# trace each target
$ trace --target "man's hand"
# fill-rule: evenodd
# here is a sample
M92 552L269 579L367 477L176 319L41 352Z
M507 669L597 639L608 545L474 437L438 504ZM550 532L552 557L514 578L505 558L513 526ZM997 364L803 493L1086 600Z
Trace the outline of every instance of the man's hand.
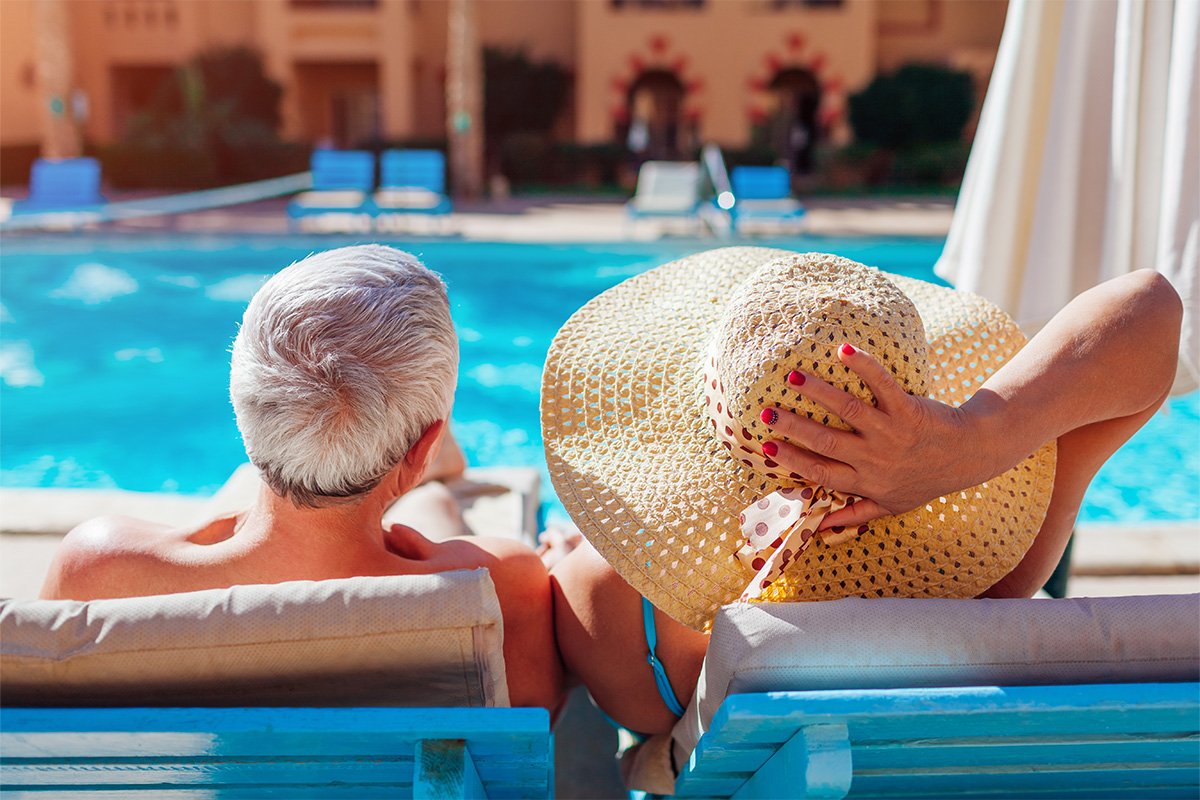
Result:
M780 465L825 488L861 496L863 500L827 516L821 528L856 525L879 517L907 512L945 494L972 486L992 476L987 454L970 445L969 418L956 407L907 394L884 367L868 354L846 343L838 351L839 360L856 373L876 396L878 408L868 404L808 373L792 372L787 379L796 390L844 420L853 430L838 430L782 409L772 425L766 413L763 420L782 438L764 443L764 452Z

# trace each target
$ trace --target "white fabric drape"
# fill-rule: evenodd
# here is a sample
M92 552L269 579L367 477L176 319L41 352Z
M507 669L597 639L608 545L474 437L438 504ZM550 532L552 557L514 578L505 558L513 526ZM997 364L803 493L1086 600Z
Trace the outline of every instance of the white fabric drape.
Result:
M1185 310L1175 394L1200 386L1200 335L1196 329L1200 287L1200 0L1011 0L1005 28L945 248L934 270L956 287L981 294L1008 311L1032 335L1076 295L1110 277L1150 266L1165 274L1184 298Z

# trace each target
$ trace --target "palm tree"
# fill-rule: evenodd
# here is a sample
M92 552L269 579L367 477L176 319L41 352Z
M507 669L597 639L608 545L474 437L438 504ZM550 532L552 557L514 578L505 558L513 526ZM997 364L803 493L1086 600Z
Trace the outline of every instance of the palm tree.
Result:
M483 183L483 85L482 62L475 16L474 0L450 0L448 7L448 32L446 74L446 99L450 170L452 191L456 198L475 198L481 194Z
M38 82L42 95L41 112L43 116L43 126L41 156L48 158L68 158L82 155L82 146L80 133L72 113L71 104L74 77L70 37L70 21L67 0L37 0L34 19L35 25Z

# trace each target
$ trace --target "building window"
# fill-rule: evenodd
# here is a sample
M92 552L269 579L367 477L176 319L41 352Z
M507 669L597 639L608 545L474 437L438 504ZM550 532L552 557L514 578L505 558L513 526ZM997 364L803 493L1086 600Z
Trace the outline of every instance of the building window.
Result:
M109 0L104 7L103 17L105 25L110 28L115 28L121 25L128 28L143 26L149 28L156 27L160 21L167 27L174 27L178 20L178 14L174 0L121 0Z
M611 6L615 9L633 8L651 10L699 9L705 5L705 0L610 0Z
M839 7L844 4L844 0L767 0L767 5L774 10L781 10L808 7Z
M289 0L290 7L301 9L335 9L339 10L346 9L374 9L379 5L379 0Z

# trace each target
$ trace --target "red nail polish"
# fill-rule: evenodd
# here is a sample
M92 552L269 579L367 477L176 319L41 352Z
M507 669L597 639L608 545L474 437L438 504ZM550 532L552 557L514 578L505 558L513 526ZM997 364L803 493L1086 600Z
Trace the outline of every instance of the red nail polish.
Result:
M802 373L793 370L788 374L787 378L790 383L795 386L803 386L806 379Z
M767 441L762 446L763 451L767 456L774 457L778 452L778 446L773 442Z
M847 343L842 345L840 349L843 354L849 356L854 355L856 351L854 347Z
M774 409L764 409L760 414L760 419L765 423L769 425L774 425L778 419L778 411Z

